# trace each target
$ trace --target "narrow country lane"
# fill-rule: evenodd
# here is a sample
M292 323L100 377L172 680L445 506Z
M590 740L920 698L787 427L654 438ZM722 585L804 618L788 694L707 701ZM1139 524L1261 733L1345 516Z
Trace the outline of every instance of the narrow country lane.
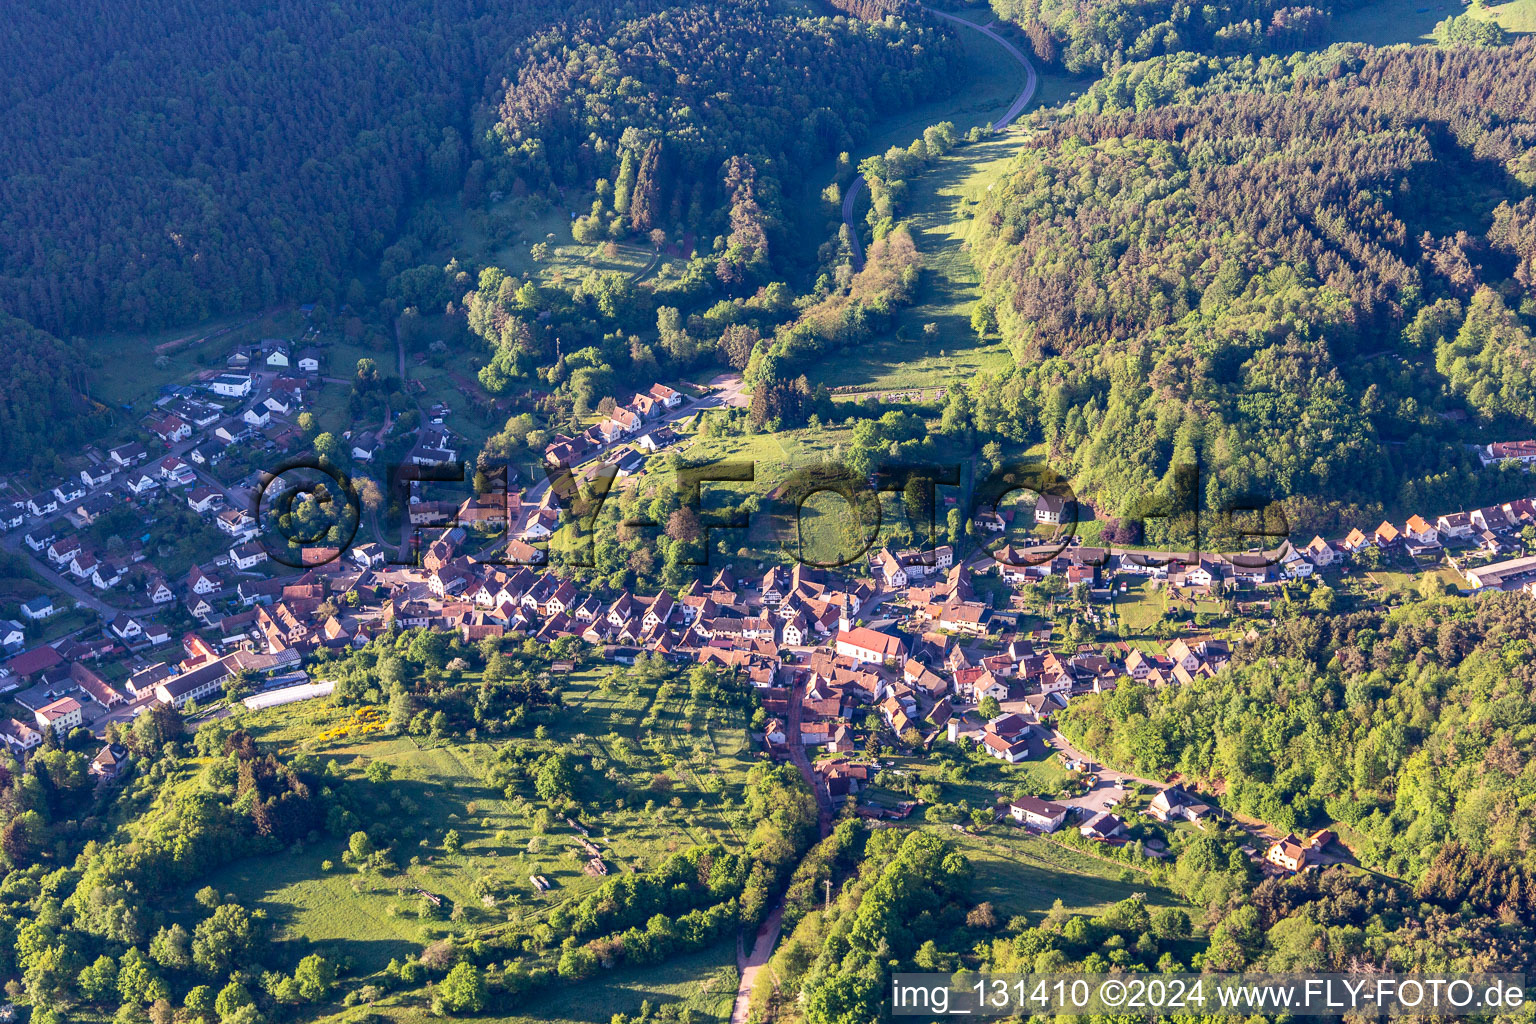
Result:
M738 939L739 984L730 1024L746 1024L749 1015L751 991L759 973L770 957L780 933L783 910L782 899L755 935L751 951L745 950L744 939ZM793 688L786 725L786 741L791 758L815 796L819 813L819 834L824 839L831 833L833 817L832 802L824 787L819 785L800 737L804 683ZM980 26L945 12L933 11L938 16L981 32L1004 47L1026 70L1025 85L1003 118L993 124L994 133L1003 130L1023 111L1033 97L1037 87L1038 77L1032 64L1016 46L996 33L990 25ZM862 245L853 221L855 205L865 183L861 174L849 186L843 200L843 222L849 229L854 266L861 269L863 263Z
M1037 90L1038 75L1031 61L1015 44L995 31L991 23L980 25L955 15L931 8L924 9L943 19L982 33L1000 45L1026 70L1026 80L1024 86L1004 116L992 124L992 133L1004 131L1025 109ZM855 206L866 182L861 173L851 182L844 196L842 214L843 222L849 229L850 245L855 269L862 269L864 257L859 233L854 221Z

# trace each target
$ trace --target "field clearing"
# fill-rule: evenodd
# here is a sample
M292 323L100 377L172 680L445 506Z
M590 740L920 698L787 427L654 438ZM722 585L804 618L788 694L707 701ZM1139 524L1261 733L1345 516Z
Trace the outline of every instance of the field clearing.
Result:
M539 738L440 741L379 733L319 742L315 734L347 728L353 710L309 701L242 715L242 722L260 742L291 752L300 747L334 760L353 779L374 759L387 763L395 770L388 784L355 783L378 805L364 820L404 822L398 829L376 836L381 845L393 842L397 870L357 872L341 863L345 840L331 837L269 857L244 859L215 872L207 883L268 914L280 941L315 944L351 958L361 976L380 970L393 957L412 955L424 944L451 933L494 931L506 921L535 918L596 888L602 880L586 873L578 833L559 819L544 833L538 833L526 794L508 795L485 781L500 748L510 743L539 750L565 750L584 766L577 787L582 819L611 872L648 870L669 853L703 842L741 849L751 828L743 808L746 773L756 758L744 728L727 726L715 709L689 706L687 682L657 685L626 673L607 670L575 672L560 679L567 711ZM441 913L423 918L421 890L441 898ZM445 850L442 837L452 828L462 837L458 852ZM553 886L538 893L527 879L543 874ZM457 905L463 920L449 922L448 911Z
M654 1005L681 1003L684 1012L695 1011L705 1022L729 1021L737 982L734 942L725 942L648 967L625 967L604 972L578 985L559 985L518 998L516 1014L502 1012L454 1017L464 1021L495 1021L507 1024L608 1024L616 1013L637 1014L642 1001L648 1000ZM389 996L370 1007L376 1014L400 1024L425 1024L443 1019L432 1015L426 1005L409 995Z
M1536 32L1536 0L1508 0L1508 2L1496 4L1484 4L1471 11L1475 16L1496 22L1511 33L1529 33Z
M686 260L666 251L654 270L644 273L657 256L652 245L632 240L615 240L609 250L607 240L583 244L573 239L571 213L584 214L592 201L592 195L568 190L564 197L565 208L551 205L543 196L509 197L491 206L487 212L467 211L452 203L447 211L458 235L447 249L497 267L515 276L530 275L544 285L569 284L592 272L616 272L638 278L679 271ZM541 243L548 247L548 254L541 260L533 258L532 247ZM669 250L680 244L681 239L668 239ZM503 226L493 231L493 221Z
M116 409L128 403L140 414L158 397L159 387L187 382L203 371L224 368L225 361L237 343L248 343L267 337L292 337L302 331L303 316L295 309L282 309L258 316L250 324L251 316L223 318L156 332L123 332L96 336L88 341L88 347L102 357L102 367L88 375L88 393ZM157 365L156 347L184 338L200 338L231 325L235 328L217 338L164 354L165 366Z
M1069 910L1084 913L1100 913L1113 904L1142 892L1149 906L1182 906L1177 898L1152 884L1146 877L1114 864L1014 828L993 827L1000 834L960 834L944 830L975 867L976 877L973 889L977 901L991 900L1001 916L1030 915L1032 925L1060 899ZM1121 879L1122 872L1134 874L1128 882Z
M979 195L1028 137L1014 129L981 142L960 147L908 182L908 196L901 211L925 260L915 304L899 312L894 329L851 352L827 354L815 378L829 385L878 390L938 385L1008 368L1013 359L1002 342L980 342L968 322L980 283L964 247L969 221L958 214L959 197ZM978 32L956 30L967 61L967 75L954 95L883 120L874 135L858 147L854 161L894 146L905 147L928 126L949 119L962 134L973 126L985 126L1004 114L1025 83L1025 71L1001 47ZM1090 80L1042 72L1032 106L1053 105L1072 99ZM995 20L990 8L980 6L953 12L980 25ZM938 333L930 338L922 329L926 323L937 323ZM821 184L833 177L831 165L813 183ZM860 208L860 217L868 208L867 194Z
M1503 3L1477 3L1467 7L1457 0L1378 0L1374 3L1335 15L1327 42L1359 41L1379 46L1430 41L1435 24L1447 18L1465 13L1473 17L1496 22L1510 33L1536 33L1536 0L1509 0Z

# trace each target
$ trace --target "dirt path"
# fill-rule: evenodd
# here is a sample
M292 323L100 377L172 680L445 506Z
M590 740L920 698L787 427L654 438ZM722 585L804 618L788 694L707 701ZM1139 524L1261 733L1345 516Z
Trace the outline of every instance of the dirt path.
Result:
M745 1024L748 1018L751 992L759 972L768 962L780 932L784 908L782 902L772 911L757 932L749 955L746 951L739 936L737 960L739 972L739 985L731 1017L731 1024Z

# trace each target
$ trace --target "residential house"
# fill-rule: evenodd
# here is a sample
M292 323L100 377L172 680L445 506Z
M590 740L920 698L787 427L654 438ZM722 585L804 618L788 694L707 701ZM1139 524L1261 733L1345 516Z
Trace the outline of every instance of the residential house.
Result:
M157 480L148 473L142 470L137 470L126 476L125 485L130 492L137 496L142 496L159 487Z
M129 760L128 749L121 744L110 743L104 745L88 766L88 774L107 782L116 779Z
M1422 545L1433 546L1439 544L1439 530L1419 515L1415 514L1407 520L1404 532L1409 539Z
M1049 494L1042 494L1037 500L1034 513L1036 523L1044 525L1059 525L1062 521L1067 509L1067 499L1057 495Z
M62 697L40 707L34 713L39 728L54 728L55 734L61 736L83 725L82 705L72 697Z
M1028 737L1024 736L1013 740L1006 739L994 733L986 732L982 736L983 745L990 755L1011 764L1028 759L1031 755L1033 746Z
M0 734L14 753L22 754L42 744L42 734L31 725L14 718L0 719Z
M236 508L226 508L216 517L215 525L223 532L237 540L248 540L253 537L257 531L254 519L242 509Z
M109 483L115 471L114 467L106 463L102 463L86 467L80 471L80 479L86 486L94 488L102 486Z
M189 493L186 499L189 507L194 511L200 514L208 513L222 506L224 499L223 493L213 488L203 485L196 488Z
M1173 785L1159 792L1150 802L1147 813L1159 821L1166 823L1176 820L1198 821L1212 814L1212 808L1180 785Z
M109 450L108 455L117 468L128 468L145 459L149 453L142 443L135 442L118 446Z
M135 618L125 613L121 613L114 618L109 627L114 635L126 642L131 642L137 640L143 636L143 627Z
M167 444L175 444L190 438L192 431L191 425L174 413L166 416L157 422L150 428L152 432Z
M1083 837L1103 842L1125 834L1127 830L1123 820L1106 809L1096 814L1079 827L1079 832Z
M1009 814L1016 821L1043 832L1053 832L1063 824L1071 810L1070 807L1052 802L1026 796L1012 801L1009 806Z
M1267 851L1265 859L1270 863L1287 871L1294 872L1299 871L1307 865L1309 850L1293 833L1287 833L1284 837L1272 844Z
M168 455L157 464L157 471L161 479L169 486L188 486L196 481L196 474L187 463L175 455Z
M681 393L671 387L658 383L650 388L647 393L651 398L667 409L672 409L677 407L684 401Z
M224 373L219 375L209 382L209 389L222 397L241 399L247 397L251 392L253 384L251 376L247 374Z
M253 540L232 548L228 551L231 562L238 571L247 571L268 560L268 555L265 549L260 543Z
M24 618L34 621L40 621L48 618L55 614L56 609L50 597L46 595L39 595L21 603L20 611Z
M1443 541L1447 539L1458 540L1466 540L1471 538L1473 534L1473 524L1469 514L1462 512L1439 516L1436 523L1437 531Z

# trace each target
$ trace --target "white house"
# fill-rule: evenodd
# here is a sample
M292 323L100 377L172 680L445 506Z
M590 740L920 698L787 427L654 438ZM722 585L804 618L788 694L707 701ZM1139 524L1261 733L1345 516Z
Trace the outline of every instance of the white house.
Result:
M269 425L271 421L271 415L269 410L261 405L243 411L241 419L247 424L256 428L263 428Z
M124 484L134 495L142 495L158 488L159 485L155 478L143 470L139 470L128 476Z
M1013 801L1009 808L1009 813L1015 820L1044 832L1053 832L1064 823L1070 810L1067 806L1026 796Z
M208 512L222 505L224 497L222 493L208 486L200 486L188 494L187 499L188 505L192 510L201 514Z
M57 611L50 597L44 595L40 595L22 603L20 610L24 617L33 621L39 621L50 617Z
M109 458L120 468L126 468L142 460L147 456L147 452L143 445L137 442L119 446L109 450Z
M268 559L267 553L262 545L253 540L229 550L230 559L238 571L247 571Z
M0 620L0 649L13 654L24 644L25 638L24 628L21 623L14 620Z
M111 465L104 463L99 465L91 466L81 470L80 477L83 484L93 488L102 486L109 482L115 470Z
M683 402L683 396L679 392L668 386L658 383L652 386L647 393L650 398L669 409L675 408Z
M35 717L40 728L52 727L56 734L63 734L82 725L82 707L78 701L70 697L62 697L36 710Z
M1035 521L1039 524L1056 525L1061 523L1066 507L1066 500L1060 496L1049 494L1042 494L1037 500L1035 508Z
M40 492L27 499L26 504L28 513L35 518L51 515L58 511L58 502L55 496L50 492Z
M252 379L250 375L226 373L217 376L209 384L210 390L223 397L236 398L243 398L249 395L252 389Z
M60 505L67 504L85 496L86 491L83 486L71 480L66 480L53 488L52 493Z

